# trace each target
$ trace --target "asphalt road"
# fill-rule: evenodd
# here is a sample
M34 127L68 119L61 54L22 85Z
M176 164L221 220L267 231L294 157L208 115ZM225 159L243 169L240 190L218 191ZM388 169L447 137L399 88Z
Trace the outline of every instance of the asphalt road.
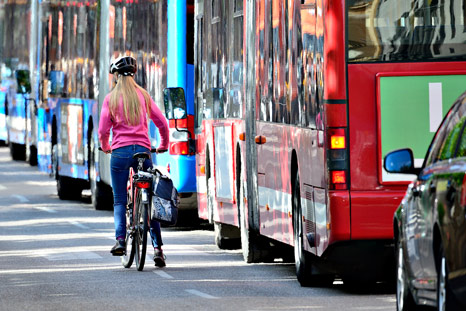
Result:
M213 243L213 232L210 226L202 224L194 227L162 228L167 267L161 269L154 266L149 252L144 270L138 273L134 265L129 269L122 268L119 257L114 257L108 252L114 243L113 211L94 211L89 203L89 196L84 194L82 201L62 201L57 198L54 179L23 162L11 161L7 148L1 147L0 152L0 310L236 310L396 310L394 290L385 285L377 284L368 289L349 288L337 280L332 286L324 288L302 288L296 280L294 272L294 265L285 263L261 264L244 264L239 250L219 250Z

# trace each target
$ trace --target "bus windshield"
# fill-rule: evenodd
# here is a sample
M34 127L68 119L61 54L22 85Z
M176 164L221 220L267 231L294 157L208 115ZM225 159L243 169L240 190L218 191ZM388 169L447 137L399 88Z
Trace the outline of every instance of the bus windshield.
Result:
M375 0L350 0L348 6L348 62L389 62L412 61L461 60L466 60L466 30L465 26L466 8L461 1L451 1L387 0L383 1Z

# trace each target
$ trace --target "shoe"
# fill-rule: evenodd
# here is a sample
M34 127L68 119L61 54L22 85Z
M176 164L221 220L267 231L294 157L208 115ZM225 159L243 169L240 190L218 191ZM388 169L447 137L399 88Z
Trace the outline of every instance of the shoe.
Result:
M121 239L120 239L118 240L117 240L115 245L112 248L110 252L111 252L113 256L121 256L125 255L126 251L126 245L125 240Z
M153 259L155 263L155 266L160 267L165 267L166 265L165 260L165 256L160 248L155 248L154 251L154 255Z

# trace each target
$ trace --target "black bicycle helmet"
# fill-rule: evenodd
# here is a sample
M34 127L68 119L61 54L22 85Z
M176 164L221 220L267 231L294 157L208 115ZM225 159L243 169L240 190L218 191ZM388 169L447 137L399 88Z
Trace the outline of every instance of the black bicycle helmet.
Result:
M123 56L118 58L113 62L111 63L110 68L110 73L113 74L117 72L122 75L128 76L129 75L133 76L136 72L137 70L136 61L137 60L130 56Z

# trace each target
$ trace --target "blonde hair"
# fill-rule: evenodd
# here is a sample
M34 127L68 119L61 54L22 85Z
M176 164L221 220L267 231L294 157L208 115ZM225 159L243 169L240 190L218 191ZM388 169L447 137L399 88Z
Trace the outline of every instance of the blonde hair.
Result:
M135 81L132 76L126 76L115 73L117 76L117 82L110 94L109 107L110 113L113 119L117 121L119 102L121 98L123 100L124 120L128 125L134 126L140 123L141 113L141 108L138 95L137 90L141 92L145 100L147 114L149 114L151 101L150 96L147 91L138 85Z

